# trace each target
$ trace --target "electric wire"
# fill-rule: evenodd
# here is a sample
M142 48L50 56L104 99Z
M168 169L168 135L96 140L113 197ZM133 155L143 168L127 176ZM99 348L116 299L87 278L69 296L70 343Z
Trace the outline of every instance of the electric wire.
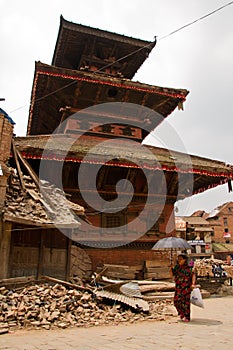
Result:
M158 38L159 42L160 41L184 29L208 17L231 5L233 4L233 1L231 1L226 4L196 19L171 32L170 33ZM154 44L154 42L150 42L150 43L136 50L135 50L128 54L108 64L93 72L91 74L95 74L105 69L106 68L111 66L118 62L127 58L142 50L147 48ZM66 85L50 93L39 98L35 99L35 102L41 101L49 96L54 94L60 91L65 89L70 86L76 83L76 80L73 80L73 81ZM27 106L27 104L24 105L19 107L11 111L10 113L13 113ZM156 36L155 39L157 38Z
M188 27L208 17L223 9L224 8L233 4L233 1L230 1L230 2L210 12L205 15L204 15L193 21L188 23L164 36L158 39L160 40L164 39L182 30L183 29Z

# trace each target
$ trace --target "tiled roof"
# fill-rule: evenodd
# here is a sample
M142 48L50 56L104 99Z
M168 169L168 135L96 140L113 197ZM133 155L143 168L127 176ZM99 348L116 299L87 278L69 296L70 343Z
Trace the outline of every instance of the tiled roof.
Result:
M40 226L48 225L60 227L73 227L77 228L81 225L77 217L77 216L84 217L84 208L67 200L61 190L45 181L42 182L40 191L30 177L25 175L23 177L25 188L25 192L22 188L18 176L13 168L9 178L3 214L4 221L9 221L33 225Z
M233 254L233 244L231 243L225 243L227 244L221 243L213 243L212 246L213 251L216 252L232 252Z
M3 114L6 119L10 121L9 122L13 125L15 125L15 123L11 117L1 108L0 109L0 114Z

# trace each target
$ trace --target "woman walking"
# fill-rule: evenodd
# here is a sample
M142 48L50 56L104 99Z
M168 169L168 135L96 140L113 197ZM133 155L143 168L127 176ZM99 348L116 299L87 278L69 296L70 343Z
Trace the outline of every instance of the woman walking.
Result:
M174 305L176 308L181 320L185 322L190 322L190 295L193 288L195 288L196 278L195 274L192 267L188 265L188 257L184 254L180 254L177 259L177 263L173 269L172 267L172 273L174 277L175 281Z

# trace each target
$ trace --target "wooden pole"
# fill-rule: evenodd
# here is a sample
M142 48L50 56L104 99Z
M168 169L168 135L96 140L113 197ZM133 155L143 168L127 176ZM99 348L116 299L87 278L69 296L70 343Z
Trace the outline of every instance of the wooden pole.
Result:
M11 245L12 244L11 239L11 230L12 224L9 222L5 222L1 221L0 224L0 267L1 265L0 272L0 278L6 278L8 277L10 272L10 268L12 264L11 253L12 250Z
M14 143L14 141L12 138L12 146L13 154L15 161L18 174L20 183L23 190L26 191L26 189L23 178L23 174L19 163L17 151Z
M37 280L41 279L41 277L43 273L43 269L44 265L43 267L44 255L44 238L45 232L42 230L41 229L40 239L41 237L40 241L39 254L38 263L37 276Z
M70 280L70 270L71 254L71 249L72 241L68 236L67 241L67 257L66 270L66 274L65 278L67 282L68 281Z
M29 174L30 175L37 186L39 188L40 188L39 179L37 175L26 160L23 157L20 151L15 148L15 152L16 152L18 158L19 158L23 165L25 167ZM13 143L14 145L14 140Z
M58 283L64 285L64 286L79 290L83 291L87 291L91 293L93 293L93 290L90 288L81 286L65 281L55 278L48 276L42 276L42 280L46 280L54 283Z

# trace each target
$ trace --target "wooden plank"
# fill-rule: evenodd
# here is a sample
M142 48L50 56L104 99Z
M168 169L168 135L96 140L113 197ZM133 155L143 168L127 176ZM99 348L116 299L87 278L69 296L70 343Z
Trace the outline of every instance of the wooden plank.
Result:
M135 273L113 273L106 275L111 278L126 280L126 279L129 280L135 279Z
M12 147L14 159L15 161L18 174L20 183L22 188L25 191L26 190L24 180L23 178L23 174L20 166L18 158L18 154L15 146L14 140L12 137Z
M41 201L41 199L38 193L33 189L29 189L27 184L27 191L30 195L35 201Z
M35 276L31 275L33 276L26 276L10 278L2 279L0 281L0 285L2 286L8 284L12 284L23 283L28 282L35 281Z
M161 260L157 259L159 260L155 259L157 260L146 260L145 263L145 267L148 268L153 267L157 267L170 266L170 261L168 260Z
M148 268L146 272L147 273L158 273L156 274L162 273L160 274L170 272L170 267L150 267L152 268Z
M159 295L155 295L143 296L143 299L147 301L156 301L160 300L173 299L174 297L174 293L166 294L166 295L162 293Z
M124 279L129 279L131 280L136 278L136 274L138 274L141 270L142 272L142 265L126 266L128 265L118 265L104 264L104 268L108 269L105 272L105 276L114 279L121 279L126 280ZM103 269L101 268L97 268L97 272L99 272Z
M26 225L31 225L40 227L44 226L43 227L53 228L58 227L53 224L47 224L42 222L40 223L37 222L26 218L21 218L12 216L6 213L4 213L4 216L3 221L15 222L16 223Z
M107 264L103 264L105 265L103 266L108 268L108 270L114 271L117 270L115 271L125 270L123 271L127 270L140 271L142 269L142 265L134 265L130 266L126 265L119 265Z
M165 273L161 274L160 272L160 274L156 273L145 273L144 278L147 279L156 279L158 280L163 279L167 279L171 278L170 273Z
M175 290L175 283L170 283L170 284L166 286L152 285L148 285L140 286L139 288L141 293L144 293L154 291L158 292L173 291Z
M80 286L69 282L58 279L48 276L42 276L41 278L42 280L46 280L51 282L61 284L65 286L65 287L69 287L75 289L83 291L87 291L91 293L93 293L92 289L85 287Z
M39 179L37 175L26 160L23 158L21 152L15 148L16 150L17 156L20 160L24 166L27 170L29 174L32 178L38 188L39 189L40 189L39 180Z

